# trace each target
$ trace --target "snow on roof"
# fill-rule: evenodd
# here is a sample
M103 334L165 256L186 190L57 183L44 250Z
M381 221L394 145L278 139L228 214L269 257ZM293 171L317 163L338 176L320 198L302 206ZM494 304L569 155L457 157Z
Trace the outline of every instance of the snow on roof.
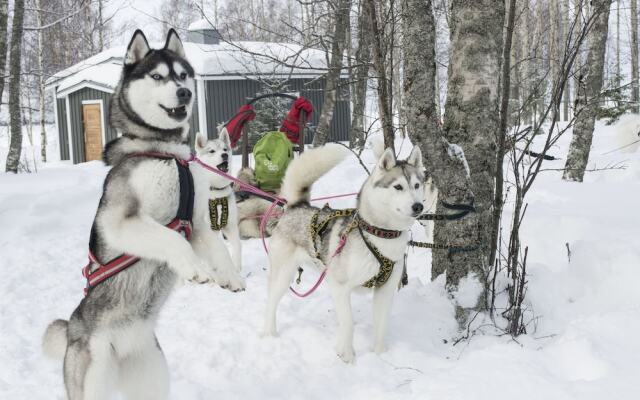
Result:
M215 29L209 21L205 19L201 19L191 23L188 27L187 30L191 31L198 30L210 30Z
M306 49L299 45L286 43L254 42L222 42L212 45L184 42L185 52L195 71L197 77L205 77L209 79L223 78L227 76L235 76L241 79L246 76L264 75L285 76L293 75L302 76L318 76L326 73L326 60L324 52L316 49ZM122 61L127 47L119 46L104 51L66 69L57 73L47 80L47 87L57 86L59 92L84 82L93 82L114 89L118 83ZM161 48L165 43L151 43L151 48Z
M103 87L105 90L114 89L121 75L122 67L121 63L117 62L110 62L96 65L88 66L84 69L62 80L57 88L57 92L61 94L70 89L72 93L75 86L79 88L85 86L84 83L91 84L99 87Z

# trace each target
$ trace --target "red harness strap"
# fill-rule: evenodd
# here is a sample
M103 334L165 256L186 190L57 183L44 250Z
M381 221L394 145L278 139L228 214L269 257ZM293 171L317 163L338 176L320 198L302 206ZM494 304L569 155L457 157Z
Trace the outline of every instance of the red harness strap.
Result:
M82 274L87 280L87 285L84 290L85 295L88 293L89 289L95 286L138 262L141 258L125 254L123 254L102 265L97 259L91 250L89 252L89 262L82 270ZM188 241L190 240L192 228L190 221L176 218L166 225L166 227L175 231L183 233ZM95 271L90 272L92 263L100 265Z
M184 234L187 240L190 240L192 229L191 219L193 214L194 190L193 180L188 167L188 161L177 158L170 154L155 152L147 152L143 153L133 153L127 157L148 157L164 159L175 159L178 168L178 172L180 187L180 197L177 216L165 227ZM104 264L100 263L90 248L89 253L89 262L82 270L82 274L87 280L87 284L84 290L85 297L88 294L89 290L109 278L138 262L141 258L131 255L123 254ZM97 264L98 268L91 272L91 265Z

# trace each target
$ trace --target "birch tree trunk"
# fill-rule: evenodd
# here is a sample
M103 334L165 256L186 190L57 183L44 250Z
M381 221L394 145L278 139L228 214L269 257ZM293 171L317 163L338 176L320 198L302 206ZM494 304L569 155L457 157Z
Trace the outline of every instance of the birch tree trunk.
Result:
M5 82L7 48L7 44L8 38L7 39L8 19L8 0L0 0L0 103L1 103L4 90Z
M41 158L42 162L47 162L47 137L45 125L45 83L43 53L44 55L43 45L44 37L43 39L44 29L39 29L37 33L37 55L38 77L39 110L39 122L41 135L40 144ZM36 14L37 26L42 27L43 23L43 19L42 17L43 11L41 7L41 0L36 0L35 4L37 9Z
M495 141L499 126L498 94L505 14L505 4L503 0L453 0L451 24L451 59L449 65L449 85L444 124L445 134L449 142L456 143L464 149L470 170L471 187L475 197L476 213L470 218L464 218L460 224L436 224L435 241L445 244L463 236L466 244L480 243L479 252L466 252L450 254L441 251L434 254L434 262L445 267L448 284L455 285L470 272L475 272L480 280L484 277L485 267L490 264L488 259L492 216L492 207L494 188L496 145Z
M560 68L561 48L563 41L560 35L560 31L561 19L558 1L551 1L548 6L550 30L550 38L549 43L551 71L551 87L555 87L555 82L559 81L560 77ZM552 106L559 111L554 115L560 116L559 110L560 108L560 99L558 99L556 103Z
M6 171L9 172L17 173L22 149L22 130L20 106L21 57L24 15L24 0L15 0L14 5L14 13L12 26L10 50L10 72L9 95L9 108L11 141L6 163Z
M385 148L394 148L394 141L393 126L391 118L390 93L385 64L385 59L382 47L382 37L383 33L378 27L378 20L374 0L364 0L364 4L365 12L368 16L372 37L373 59L373 64L376 75L378 99L378 110L383 133Z
M574 124L573 135L566 162L563 176L565 180L582 182L589 157L594 128L596 111L599 101L599 95L602 88L606 47L608 32L608 22L611 0L593 0L591 4L591 11L595 13L593 25L588 35L589 51L585 68L587 72L579 95L576 99L576 111L578 115Z
M633 112L638 113L640 109L638 103L639 99L639 85L638 78L639 80L638 63L638 15L637 0L630 0L631 26L630 28L631 32L631 52L632 82L632 94L631 99L633 103Z
M574 65L573 95L574 99L574 116L577 111L577 102L579 95L580 86L582 85L584 62L583 48L585 47L585 42L588 42L589 38L588 36L581 45L575 60ZM575 32L581 32L586 18L585 11L584 0L573 0L574 4L574 14L576 19Z
M460 146L465 152L470 171L470 180L466 179L461 166L445 155L440 145L435 102L435 26L432 13L432 2L421 0L403 0L404 59L406 112L410 136L413 142L421 147L428 172L433 175L441 200L458 203L469 201L469 183L474 196L477 211L458 221L436 222L434 242L461 246L480 245L477 250L458 252L433 250L432 279L445 272L448 289L452 290L456 288L461 278L473 271L482 282L488 263L496 152L495 140L498 129L498 93L505 7L502 0L453 0L451 11L451 57L449 65L449 88L445 111L444 133L447 140ZM458 308L458 321L463 322L466 318L466 311ZM439 206L437 212L444 212Z
M331 57L329 70L326 76L323 105L314 137L313 145L316 147L321 146L328 140L330 126L334 115L337 92L340 88L340 78L343 62L343 54L345 46L345 40L347 27L350 22L349 19L351 0L337 0L335 11L333 41L331 47Z
M98 11L98 31L99 47L98 51L101 52L104 50L104 30L103 7L103 0L98 0L98 5L97 3ZM40 1L41 0L37 0L39 4Z
M353 75L354 79L353 92L353 105L350 138L350 146L354 149L358 151L363 148L365 143L364 116L366 105L366 93L370 66L371 50L371 33L364 5L362 3L358 19L358 47L355 54L355 59L356 67Z
M569 8L569 0L562 0L562 10L563 32L564 41L563 51L566 52L567 50L567 44L566 39L570 33L571 25L570 27ZM569 121L570 117L569 118L570 101L569 80L567 80L565 86L563 93L564 94L563 103L563 113L564 121Z

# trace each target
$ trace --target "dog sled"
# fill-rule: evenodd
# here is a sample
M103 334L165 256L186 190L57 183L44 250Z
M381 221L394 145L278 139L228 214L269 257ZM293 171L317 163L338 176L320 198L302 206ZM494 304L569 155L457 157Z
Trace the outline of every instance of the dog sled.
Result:
M252 98L245 104L241 106L233 117L224 125L229 135L232 148L240 147L242 158L242 168L238 176L240 180L254 186L267 193L277 194L286 170L295 153L302 153L304 149L305 130L313 112L313 106L310 101L301 96L295 96L284 93L271 93ZM245 238L256 238L261 237L260 218L271 205L272 199L268 197L236 187L236 201L238 205L238 214L241 236ZM258 101L275 97L291 100L291 106L278 131L261 132L261 138L252 146L250 145L248 123L256 118L256 112L254 106ZM271 221L264 229L268 235L275 223ZM251 169L249 154L253 153L254 163Z

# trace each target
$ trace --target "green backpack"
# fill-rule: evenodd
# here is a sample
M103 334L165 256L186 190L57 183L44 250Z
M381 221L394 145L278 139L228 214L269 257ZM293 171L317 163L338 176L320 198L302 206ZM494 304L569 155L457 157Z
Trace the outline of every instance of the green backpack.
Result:
M255 162L255 178L258 185L262 190L276 192L280 187L286 170L293 157L293 151L292 144L283 132L276 131L265 133L262 137L254 146L253 151Z

